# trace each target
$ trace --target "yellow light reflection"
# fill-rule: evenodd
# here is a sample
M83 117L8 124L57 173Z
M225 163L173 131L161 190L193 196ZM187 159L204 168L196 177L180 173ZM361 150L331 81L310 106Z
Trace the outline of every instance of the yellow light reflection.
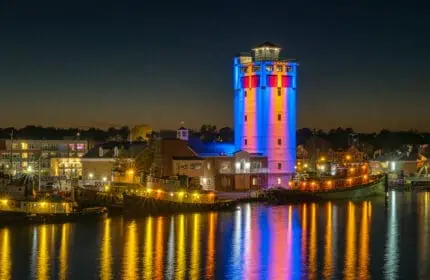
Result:
M133 279L137 279L136 274L137 276L137 260L138 256L137 251L138 247L137 236L137 229L135 221L132 221L128 226L126 230L125 254L124 259L124 269L123 278L129 280Z
M153 243L153 219L152 217L148 217L146 223L145 241L144 248L143 269L144 267L144 279L152 279L153 275L153 265L152 261Z
M366 279L370 279L369 270L369 251L370 229L369 208L370 202L363 202L361 217L360 243L359 262L359 278L364 280Z
M347 215L346 234L346 243L345 262L344 275L344 279L356 279L356 273L355 269L356 265L356 232L355 223L356 225L355 216L355 205L349 201L347 211L348 211Z
M176 251L177 249L177 255L176 259L177 263L176 272L176 279L184 279L185 277L186 263L185 246L185 217L182 213L182 215L179 215L178 220L179 218L178 225L178 231L177 246Z
M61 230L61 235L60 256L60 266L59 279L67 279L67 267L68 259L69 233L69 229L70 225L68 224L63 224Z
M42 225L39 229L39 238L38 242L39 244L37 260L37 269L36 273L37 275L37 279L43 280L48 279L49 279L49 252L47 242L48 234L48 230L46 225Z
M317 275L317 235L316 214L316 204L312 202L311 207L311 219L310 232L309 261L309 278L312 279L316 279Z
M211 279L214 277L215 257L215 241L216 237L215 232L216 232L217 214L215 213L210 213L209 216L209 225L208 244L207 255L206 270L206 274L207 278Z
M324 264L323 275L325 279L331 279L333 275L333 256L332 252L333 248L332 244L333 240L333 220L332 211L333 207L331 202L327 202L326 226L325 243Z
M12 279L11 276L11 260L10 253L11 255L10 244L10 238L9 229L6 228L0 231L1 252L0 250L0 279L6 279L4 280Z
M163 216L162 218L161 216L157 218L156 235L155 259L155 280L159 280L163 279L163 270L164 272L163 265L163 256L164 252L163 243L163 236L164 238L163 229L164 223Z
M112 266L111 239L111 219L109 218L105 220L104 225L103 237L101 251L101 279L103 280L112 279L112 269L111 264Z
M302 209L302 217L301 225L302 231L301 242L301 261L303 266L306 266L307 262L306 258L307 258L307 213L307 205L305 204L303 204Z
M199 268L200 264L200 251L199 253L200 247L200 214L197 213L193 215L193 225L192 242L191 263L190 278L193 279L200 279L199 273L200 274Z

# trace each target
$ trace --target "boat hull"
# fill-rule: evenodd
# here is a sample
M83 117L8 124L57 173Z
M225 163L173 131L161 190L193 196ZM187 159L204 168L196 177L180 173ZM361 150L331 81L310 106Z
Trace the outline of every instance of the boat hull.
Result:
M171 213L194 212L221 211L231 211L236 209L236 202L232 201L223 201L211 203L184 203L165 200L145 197L129 195L124 195L124 213L128 215L139 215L137 216L156 214Z
M347 188L328 191L313 192L309 191L289 190L271 190L266 193L266 197L268 201L304 201L327 200L357 199L361 199L373 196L384 196L386 187L385 186L386 182L383 178L374 182L354 187Z
M77 222L77 221L98 219L102 219L107 217L107 212L105 208L98 207L100 208L93 208L89 211L85 209L83 210L66 214L34 214L18 212L6 211L0 211L0 224L20 224L27 223L34 224L57 223Z

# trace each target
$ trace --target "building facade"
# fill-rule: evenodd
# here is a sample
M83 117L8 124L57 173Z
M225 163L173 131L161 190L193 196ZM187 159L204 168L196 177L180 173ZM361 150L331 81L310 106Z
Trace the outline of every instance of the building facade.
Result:
M27 170L39 170L44 175L50 175L51 158L80 158L88 151L89 145L88 141L84 140L32 140L8 139L6 140L0 140L0 167L5 173L9 172L13 174L24 172Z
M240 54L234 58L234 114L235 144L236 150L242 150L254 154L260 154L268 157L269 186L287 186L291 175L295 172L296 152L296 76L298 64L295 60L284 60L279 57L281 48L274 44L267 42L253 49L252 54L246 53Z

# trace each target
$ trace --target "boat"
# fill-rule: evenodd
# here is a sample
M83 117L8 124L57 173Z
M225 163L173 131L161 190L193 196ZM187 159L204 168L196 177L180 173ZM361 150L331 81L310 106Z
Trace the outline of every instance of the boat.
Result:
M160 189L156 190L148 189L140 193L130 194L124 193L124 213L127 215L144 215L173 213L192 212L225 211L231 211L236 209L237 202L230 200L217 200L213 192L189 192L183 191L167 192Z
M376 175L378 176L370 176L366 175L355 179L361 181L354 184L351 179L346 179L342 180L334 187L335 182L332 180L327 180L321 184L314 181L308 182L301 182L297 185L293 185L291 188L287 189L276 188L265 191L263 195L266 201L273 203L287 202L329 200L352 199L362 199L373 196L385 196L387 189L387 180L386 176Z
M3 196L0 200L0 224L11 223L59 223L76 221L91 218L91 219L96 218L97 219L106 217L108 211L103 207L81 208L75 206L73 202L60 199L56 199L50 198L41 200L33 199L11 199Z

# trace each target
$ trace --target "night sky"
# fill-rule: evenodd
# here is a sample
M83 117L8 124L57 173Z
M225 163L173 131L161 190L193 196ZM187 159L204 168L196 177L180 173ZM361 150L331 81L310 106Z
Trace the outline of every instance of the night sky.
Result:
M232 59L236 53L246 51L267 40L283 46L283 56L297 58L300 62L298 82L298 127L334 128L339 126L352 127L357 131L378 131L383 128L396 130L413 128L430 132L430 70L430 23L427 6L398 4L393 1L209 1L88 1L69 0L53 1L26 1L0 0L0 91L1 97L0 126L23 126L27 124L63 126L90 126L131 125L148 122L155 128L177 128L182 119L187 127L198 127L203 123L215 124L219 127L233 125ZM357 4L361 2L376 2L380 4ZM348 4L327 4L327 2L352 3Z

